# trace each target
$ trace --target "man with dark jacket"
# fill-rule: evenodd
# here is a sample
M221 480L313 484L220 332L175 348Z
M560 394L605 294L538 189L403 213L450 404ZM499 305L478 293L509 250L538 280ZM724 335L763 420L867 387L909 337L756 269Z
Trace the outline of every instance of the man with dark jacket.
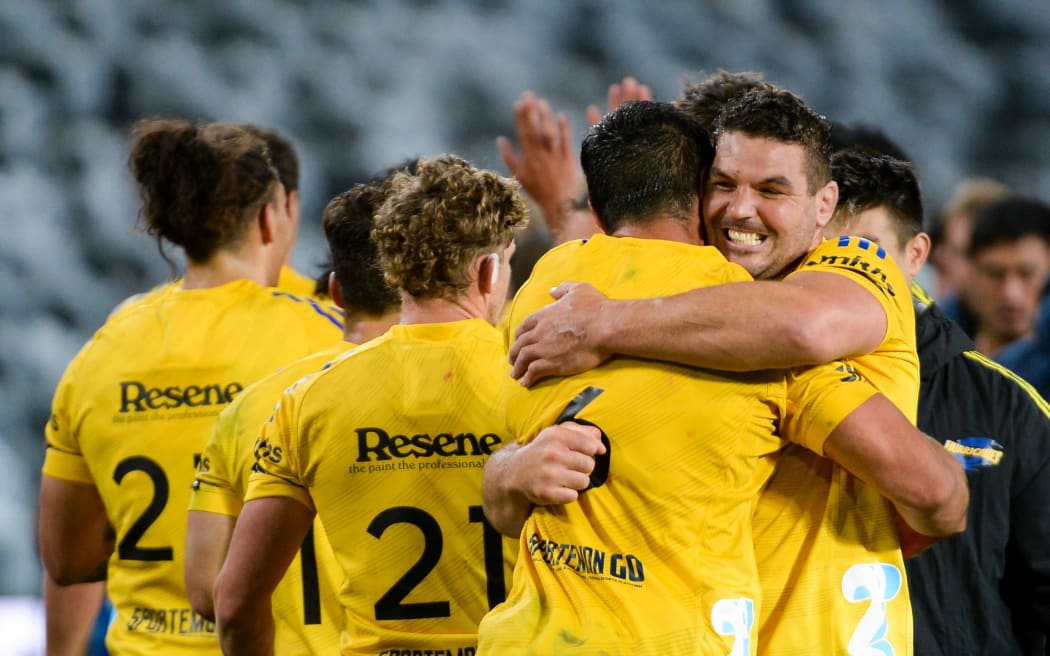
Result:
M921 376L918 427L939 440L964 463L970 488L968 527L964 533L934 545L906 563L915 617L915 654L923 656L1007 655L1044 656L1050 623L1050 407L1026 381L977 352L972 341L918 286L913 285ZM899 265L911 283L929 254L929 237L921 231L923 213L918 185L910 165L870 150L847 150L835 154L831 171L841 190L837 210L826 231L828 235L852 234L878 243Z

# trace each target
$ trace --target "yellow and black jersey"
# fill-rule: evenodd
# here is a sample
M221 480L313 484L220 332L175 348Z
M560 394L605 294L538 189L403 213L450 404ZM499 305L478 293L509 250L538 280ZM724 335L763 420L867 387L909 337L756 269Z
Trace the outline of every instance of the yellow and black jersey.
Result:
M486 321L476 319L444 323L393 326L386 334L338 358L323 372L303 380L287 392L264 429L257 470L250 477L246 500L276 496L293 498L316 510L327 533L343 577L339 598L345 610L343 654L474 653L481 616L504 598L514 556L514 541L504 540L484 519L481 494L482 472L489 455L507 442L504 384L509 373L499 333Z
M352 344L345 342L292 363L246 388L236 399L219 414L213 433L201 455L190 501L190 510L216 513L235 517L239 515L249 475L255 464L263 425L271 418L275 406L284 391L303 377L321 370L329 362L351 348ZM315 519L313 527L272 596L272 609L275 625L275 653L284 655L333 653L338 650L344 616L336 596L342 577L320 520Z
M606 437L608 453L598 459L591 486L573 504L534 507L521 534L518 559L508 600L484 618L479 637L479 654L755 654L760 589L749 523L753 501L769 473L765 461L782 446L774 432L785 406L786 383L782 373L724 373L617 356L591 372L542 382L527 390L508 380L508 424L518 441L530 442L542 429L566 417L598 426ZM507 342L527 315L552 301L548 290L564 280L586 281L615 300L664 296L703 286L751 279L743 269L729 262L715 249L668 241L599 235L585 242L569 242L545 254L513 302L505 334Z
M58 386L46 432L48 447L42 474L97 487L116 535L116 548L108 564L107 590L117 612L107 636L107 645L114 654L150 654L219 653L213 624L193 613L186 597L183 574L186 516L194 470L218 413L251 383L288 362L340 342L342 335L341 315L333 309L310 304L244 279L218 287L199 290L173 289L151 303L136 305L108 321L71 362Z
M918 358L915 352L915 320L908 286L898 267L879 245L855 236L826 240L804 259L798 271L824 271L846 276L864 286L880 301L887 318L887 334L877 349L868 355L791 373L788 395L789 409L784 435L795 442L782 451L774 473L758 501L754 517L755 551L761 566L763 593L759 640L763 653L782 655L868 653L912 654L912 614L892 506L871 488L823 456L823 442L841 420L878 390L890 399L912 422L916 419L919 384Z

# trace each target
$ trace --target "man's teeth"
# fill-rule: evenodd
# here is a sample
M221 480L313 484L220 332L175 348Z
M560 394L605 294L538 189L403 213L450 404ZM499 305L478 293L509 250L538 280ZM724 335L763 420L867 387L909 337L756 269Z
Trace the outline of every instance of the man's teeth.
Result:
M763 238L758 234L747 232L742 232L730 229L727 229L727 234L730 240L737 243L756 245L760 244Z

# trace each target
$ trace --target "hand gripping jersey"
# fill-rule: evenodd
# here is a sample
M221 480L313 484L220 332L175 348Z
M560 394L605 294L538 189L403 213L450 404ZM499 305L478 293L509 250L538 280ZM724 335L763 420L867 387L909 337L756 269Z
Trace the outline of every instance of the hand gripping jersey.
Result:
M771 372L729 374L617 356L591 372L543 382L528 390L509 380L508 419L513 436L527 443L573 404L576 420L597 425L608 439L608 450L595 467L602 476L572 504L534 507L522 532L512 588L507 600L483 620L479 635L480 654L629 654L634 656L680 654L755 654L760 589L750 530L751 503L766 479L764 461L782 445L773 432L785 406L785 376ZM660 240L597 236L585 242L570 242L545 254L514 301L506 334L508 338L527 315L552 301L547 290L565 280L586 281L616 299L664 296L703 286L751 279L743 269L726 261L716 249Z
M218 414L244 387L288 362L340 342L343 318L337 309L309 303L244 279L214 288L198 290L176 289L151 303L134 307L107 322L69 365L57 389L46 433L48 448L42 472L47 476L97 486L116 536L116 547L108 564L107 591L117 613L106 637L109 650L121 654L217 654L218 646L213 624L193 613L186 598L183 570L186 516L194 468Z
M272 416L274 407L284 391L303 377L321 370L327 363L354 346L345 342L297 361L246 388L218 417L212 436L201 455L190 501L190 510L209 512L237 517L240 513L249 475L255 464L263 426ZM275 653L287 656L337 653L343 623L343 614L336 595L342 576L320 521L315 519L313 527L272 596L272 610L275 626Z
M776 655L845 654L907 655L912 653L912 613L892 506L872 489L828 459L821 457L823 441L841 420L871 395L852 382L862 377L891 400L912 422L916 418L919 380L914 318L909 288L896 265L877 244L855 237L842 237L824 242L804 259L798 271L823 271L844 275L866 287L886 310L887 334L872 354L799 372L789 380L789 419L784 431L809 449L793 444L782 451L774 473L758 502L754 518L755 548L761 567L763 594L759 639L762 652Z
M484 320L474 319L446 323L393 326L388 333L340 357L324 372L306 379L284 395L272 421L265 426L257 470L250 477L246 500L276 496L293 498L316 510L327 533L343 578L338 598L346 611L342 654L472 654L475 648L478 621L490 608L504 599L514 555L514 541L504 540L483 518L481 489L483 469L489 455L506 442L504 381L509 373L499 333Z

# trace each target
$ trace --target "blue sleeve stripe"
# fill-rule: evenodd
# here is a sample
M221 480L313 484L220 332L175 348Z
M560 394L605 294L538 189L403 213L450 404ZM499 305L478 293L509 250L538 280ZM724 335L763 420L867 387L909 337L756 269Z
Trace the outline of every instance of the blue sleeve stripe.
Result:
M271 293L276 297L284 297L298 303L305 301L309 304L314 311L328 320L341 330L345 327L340 317L338 317L327 311L314 299L301 297L297 295L286 292L276 290Z
M312 299L306 299L314 311L327 319L341 330L344 328L343 322L321 307L321 305Z

